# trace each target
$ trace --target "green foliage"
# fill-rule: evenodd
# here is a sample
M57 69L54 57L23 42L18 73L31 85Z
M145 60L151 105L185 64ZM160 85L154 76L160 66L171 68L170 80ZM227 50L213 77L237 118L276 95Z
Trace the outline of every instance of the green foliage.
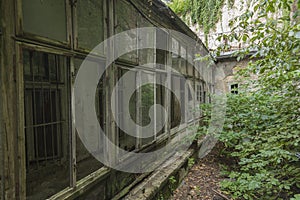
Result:
M175 176L170 176L169 179L171 185L172 183L172 185L176 183L177 182Z
M191 20L192 24L199 24L204 30L204 34L208 34L211 29L215 27L216 24L222 16L222 9L225 2L225 0L173 0L169 5L172 10L177 14L183 18L183 20L189 23ZM233 6L234 2L234 0L228 0L228 5Z
M160 193L159 196L158 200L159 199L160 200L164 200L165 199L162 193Z
M300 105L286 101L286 97L279 95L266 95L260 91L252 92L247 92L239 91L239 95L229 95L228 97L226 118L222 134L218 135L219 140L225 144L225 152L232 161L233 165L229 166L231 170L228 174L229 179L222 182L222 189L232 194L232 198L257 199L275 199L278 197L287 197L292 195L296 191L300 189L300 161L294 154L299 151L300 137L300 120L298 114ZM205 120L208 125L210 117L206 114ZM200 130L205 131L207 127L203 126ZM205 113L209 108L207 106Z
M176 188L176 185L177 181L175 177L176 176L170 176L169 179L169 187L172 193Z
M188 168L191 168L195 163L195 159L192 157L188 159Z
M222 189L232 195L233 199L299 199L300 185L300 161L295 155L300 149L300 60L300 35L299 12L291 12L293 1L281 0L266 1L262 0L252 0L252 10L248 10L242 15L235 19L230 25L239 24L232 27L232 33L225 36L229 39L250 42L250 47L235 53L239 61L255 49L254 59L247 68L239 71L236 81L243 80L243 87L239 87L239 95L228 94L226 117L223 132L216 136L225 146L224 152L228 155L233 164L229 166L228 178L220 184ZM209 106L204 109L205 116L203 126L198 130L205 132L209 123ZM280 12L282 16L276 17Z
M289 199L292 200L300 200L300 194L296 194L293 198Z

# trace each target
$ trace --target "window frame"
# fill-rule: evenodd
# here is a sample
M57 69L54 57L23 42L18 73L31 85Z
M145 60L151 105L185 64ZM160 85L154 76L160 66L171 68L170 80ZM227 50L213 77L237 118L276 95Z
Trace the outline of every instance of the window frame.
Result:
M61 56L65 57L66 61L65 72L65 83L66 97L65 102L66 100L65 115L66 118L65 123L66 123L65 128L65 135L65 139L62 139L62 150L65 152L61 160L66 163L66 167L67 166L71 175L73 171L72 168L72 154L70 150L72 143L71 128L72 126L70 118L71 116L71 97L70 93L71 83L71 54L62 51L56 50L51 49L46 47L39 47L24 43L22 43L17 45L18 55L18 59L22 61L19 64L19 68L18 72L19 76L19 82L18 84L20 88L21 93L19 99L21 107L20 108L20 113L19 117L20 123L20 137L23 138L23 143L19 143L19 147L22 145L23 152L19 152L19 156L23 159L22 163L19 168L20 172L24 177L23 178L24 183L22 186L25 190L27 186L27 178L25 179L26 174L25 143L25 90L26 86L24 74L23 55L23 51L27 50L28 51L33 51L41 53L50 54L54 54L57 56ZM68 187L72 187L72 176L68 176L69 182ZM57 194L56 191L52 196ZM40 169L43 170L43 168Z
M239 84L237 83L230 83L229 86L229 90L231 94L235 94L235 95L239 94L238 88L239 90Z

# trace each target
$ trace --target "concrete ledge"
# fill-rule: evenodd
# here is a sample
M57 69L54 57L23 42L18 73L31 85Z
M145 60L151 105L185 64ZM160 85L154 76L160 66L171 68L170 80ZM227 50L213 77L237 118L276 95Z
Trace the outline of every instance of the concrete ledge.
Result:
M188 171L188 159L194 155L196 151L193 148L181 154L176 154L165 162L163 166L162 166L152 173L139 184L137 185L125 196L121 199L130 200L137 200L135 199L144 200L149 200L156 199L162 195L166 198L171 191L167 192L163 190L170 190L175 189L182 180L186 175ZM174 180L177 182L170 183L170 176Z

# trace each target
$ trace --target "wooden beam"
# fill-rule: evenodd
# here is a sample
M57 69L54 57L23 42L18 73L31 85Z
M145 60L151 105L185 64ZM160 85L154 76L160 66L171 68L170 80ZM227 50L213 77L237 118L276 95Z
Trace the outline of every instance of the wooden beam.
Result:
M17 91L16 95L17 107L17 112L16 112L18 120L17 120L13 123L17 123L17 137L18 157L17 155L18 163L18 168L16 169L19 173L18 178L18 197L23 200L26 196L26 159L25 138L25 128L24 130L25 125L24 112L25 112L24 103L24 83L23 76L24 78L23 72L24 72L23 68L23 64L22 49L18 44L16 47L16 77Z
M18 78L20 74L18 73L16 68L15 45L14 37L15 33L15 17L14 13L15 9L15 1L7 0L1 0L1 28L2 32L1 39L2 43L1 48L0 74L1 100L1 123L3 152L4 188L4 199L19 199L24 197L25 190L21 184L23 177L22 173L19 174L18 166L22 161L19 162L18 157L18 150L20 150L18 144L19 119L18 108L18 94L20 88L18 86ZM21 175L20 180L18 175Z

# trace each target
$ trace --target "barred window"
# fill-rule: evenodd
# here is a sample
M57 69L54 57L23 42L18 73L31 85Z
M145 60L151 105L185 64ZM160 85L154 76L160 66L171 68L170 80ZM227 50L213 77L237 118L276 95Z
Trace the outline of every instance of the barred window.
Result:
M66 58L52 54L48 54L39 52L34 52L24 51L25 95L25 127L27 146L27 161L28 165L33 162L39 163L40 162L62 157L62 127L66 122L66 115L65 110L62 106L63 100L66 100L66 68L65 70L66 62Z
M68 170L68 113L67 66L68 60L66 57L57 55L40 52L24 50L23 53L24 81L25 133L26 160L27 182L27 198L44 198L48 197L62 189L68 186L69 181ZM44 179L37 179L37 175L42 175ZM50 190L45 190L44 187L56 189ZM39 194L38 191L45 191L43 194ZM61 177L55 179L54 177Z

